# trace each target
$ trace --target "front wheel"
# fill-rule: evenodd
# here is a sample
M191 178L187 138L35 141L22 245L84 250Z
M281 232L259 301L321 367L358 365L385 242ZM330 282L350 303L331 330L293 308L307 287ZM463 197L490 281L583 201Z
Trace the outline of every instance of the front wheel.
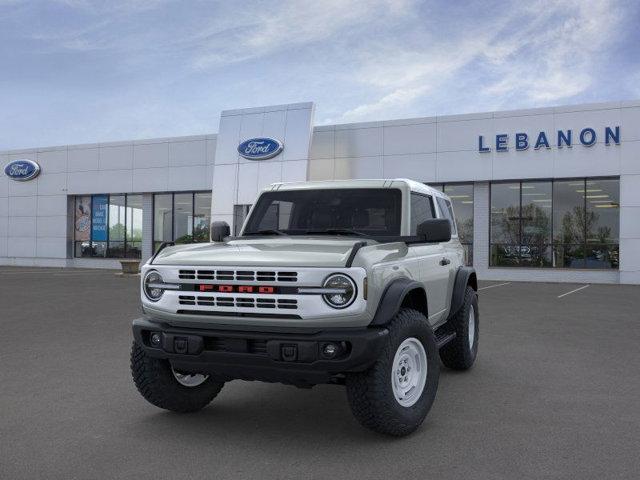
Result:
M145 399L155 406L168 410L182 413L198 411L208 405L218 394L225 383L215 381L208 375L184 373L174 370L167 360L153 358L148 356L140 345L134 341L132 346L131 357L131 371L134 382L138 390Z
M365 372L346 375L346 384L349 403L354 416L363 426L380 433L397 436L409 435L419 427L430 410L435 398L439 377L439 362L434 334L424 315L413 309L402 309L394 318L390 324L388 338L379 358L373 366Z

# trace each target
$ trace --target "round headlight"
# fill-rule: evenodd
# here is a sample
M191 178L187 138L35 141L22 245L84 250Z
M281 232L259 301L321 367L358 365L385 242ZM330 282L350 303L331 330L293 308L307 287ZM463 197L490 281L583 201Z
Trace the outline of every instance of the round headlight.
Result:
M162 296L164 292L163 289L156 286L156 285L164 282L160 274L156 270L151 270L145 275L143 283L143 290L146 297L150 300L154 302L158 301Z
M323 287L331 292L324 293L323 296L324 301L332 307L339 309L345 308L352 304L356 297L356 287L354 282L348 276L341 274L333 274L328 277L323 284Z

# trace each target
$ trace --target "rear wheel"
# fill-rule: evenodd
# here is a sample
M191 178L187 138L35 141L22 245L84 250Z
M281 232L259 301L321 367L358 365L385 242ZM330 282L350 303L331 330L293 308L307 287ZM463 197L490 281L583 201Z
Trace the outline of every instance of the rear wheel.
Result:
M409 435L419 427L428 413L434 401L439 379L439 363L434 335L424 315L413 309L402 309L388 326L389 334L385 345L376 363L366 372L347 375L346 382L348 399L353 414L362 425L379 433L397 436Z
M477 355L478 347L479 314L478 309L477 293L472 287L468 286L466 290L464 302L457 314L448 321L450 329L456 333L456 337L440 349L440 356L443 364L449 368L459 370L465 370L471 368L475 361Z
M214 381L209 375L185 373L174 370L167 360L153 358L148 356L140 345L134 341L132 346L131 357L131 369L134 382L138 390L146 400L157 407L176 412L184 413L197 411L208 405L218 394L225 383Z

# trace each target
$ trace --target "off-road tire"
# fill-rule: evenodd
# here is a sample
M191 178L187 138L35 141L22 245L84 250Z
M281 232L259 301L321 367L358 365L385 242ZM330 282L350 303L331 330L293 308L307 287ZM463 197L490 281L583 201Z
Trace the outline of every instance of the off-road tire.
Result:
M414 432L422 423L434 402L439 380L439 363L435 338L426 318L422 313L412 309L401 309L388 326L389 334L377 361L369 370L361 373L354 373L346 375L346 385L348 400L353 414L363 426L379 433L395 436L403 436ZM409 407L401 406L394 396L391 377L394 357L401 343L411 337L418 339L425 350L427 361L427 379L421 395L415 404Z
M446 328L456 333L456 338L443 346L440 350L440 356L443 363L446 367L456 370L466 370L472 367L476 359L478 347L479 320L478 299L476 291L472 287L467 286L465 293L464 303L456 315L449 320ZM471 307L474 311L475 325L475 331L473 345L470 345L469 338L469 316Z
M149 402L158 407L175 412L186 413L200 410L209 404L218 394L225 383L215 381L210 377L201 384L194 387L187 387L180 384L176 379L167 360L153 358L147 355L142 347L134 340L131 352L131 369L133 380L140 394Z

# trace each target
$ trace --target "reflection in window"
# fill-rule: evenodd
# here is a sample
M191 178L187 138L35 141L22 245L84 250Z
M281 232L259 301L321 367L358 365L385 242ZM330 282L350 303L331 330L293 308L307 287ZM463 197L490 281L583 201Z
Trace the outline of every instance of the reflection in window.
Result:
M143 214L142 195L128 195L126 199L126 214L127 224L126 233L126 256L130 258L141 258L142 244L142 236L143 222L142 218Z
M492 183L491 188L491 266L508 266L513 265L539 267L577 268L594 268L599 269L618 268L619 218L619 179L578 179L577 180L516 182L512 183Z
M473 220L474 210L474 186L471 182L467 184L444 184L442 190L451 200L455 217L459 239L465 249L466 265L473 265L473 234L474 224Z
M234 205L233 235L238 236L242 228L244 222L250 210L251 206L252 205L243 204L239 205Z
M125 195L111 195L109 201L108 224L109 231L108 236L108 244L107 257L124 257L125 227L126 216L125 207Z
M209 242L209 229L211 221L211 202L212 200L211 193L203 193L194 193L194 215L193 238L193 242Z
M192 232L193 226L193 193L181 193L174 195L174 241L177 243L189 243L193 242Z
M173 198L172 194L155 194L153 199L154 211L154 253L163 242L168 242L173 241Z
M433 188L447 194L451 200L454 215L456 222L458 237L465 251L465 262L468 266L473 264L473 234L474 224L473 220L474 210L474 183L464 183L456 184L428 184Z
M437 202L444 217L448 219L451 225L451 231L452 235L458 235L457 230L454 212L450 201L444 199L440 197L437 197Z
M163 242L189 243L196 242L209 242L209 228L211 220L210 214L212 197L210 192L182 192L179 193L154 194L153 204L154 214L153 243L155 252Z
M411 226L410 235L416 235L418 225L426 220L434 218L434 210L431 197L414 193L411 193Z
M75 201L74 232L74 257L86 257L91 256L91 196L76 196Z
M523 182L521 186L521 229L520 252L520 266L547 267L551 265L552 206L552 182Z
M584 196L585 180L571 180L554 182L553 199L553 218L554 254L555 266L563 268L584 268L585 213L585 200Z
M124 257L141 258L142 232L142 195L135 194L108 195L79 196L75 198L74 231L74 257L89 257L120 258Z
M520 244L520 183L496 183L491 185L490 239L491 247L491 266L511 266L518 265Z

